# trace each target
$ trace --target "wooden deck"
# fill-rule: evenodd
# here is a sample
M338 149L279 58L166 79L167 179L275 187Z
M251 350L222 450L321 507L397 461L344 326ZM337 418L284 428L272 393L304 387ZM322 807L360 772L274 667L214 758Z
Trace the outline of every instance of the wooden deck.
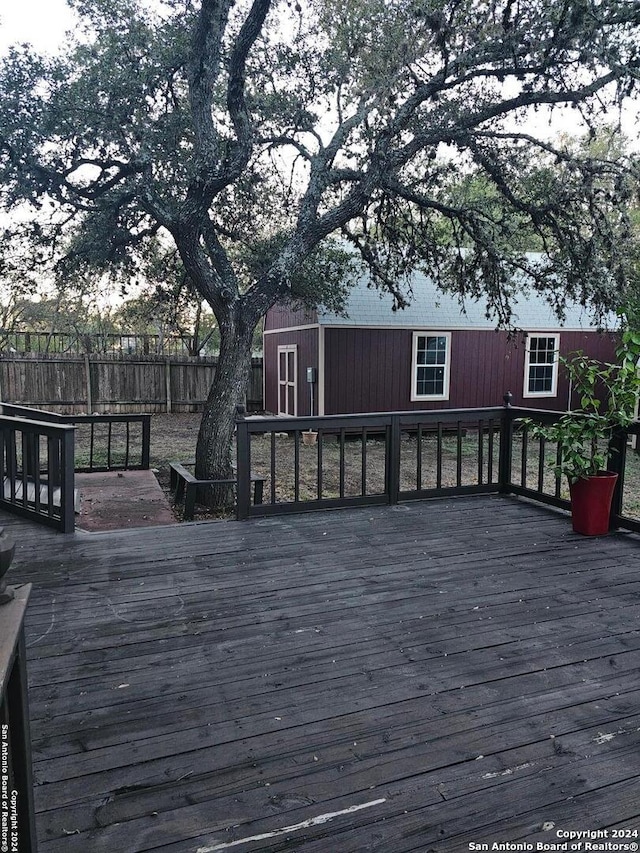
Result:
M120 532L64 536L5 516L1 519L19 541L11 579L36 585L26 625L40 853L195 853L289 851L308 853L467 851L496 841L561 843L558 831L640 830L640 538L626 533L595 540L574 535L565 516L509 498L480 497L388 507L335 511L259 521L206 523Z

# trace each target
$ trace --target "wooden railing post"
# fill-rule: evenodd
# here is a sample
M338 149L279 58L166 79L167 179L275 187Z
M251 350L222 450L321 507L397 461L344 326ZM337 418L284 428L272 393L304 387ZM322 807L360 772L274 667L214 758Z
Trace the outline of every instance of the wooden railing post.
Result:
M238 520L248 519L251 496L251 469L250 446L250 435L244 409L239 406L236 415L236 443L237 465L237 505L236 514Z
M26 657L23 621L32 585L28 584L15 590L15 597L1 606L0 631L0 682L3 686L0 707L0 735L2 758L0 762L0 774L2 778L0 792L2 815L6 821L8 850L18 850L22 853L37 853L37 844L33 790L31 744L30 737L26 669Z
M502 494L508 494L511 490L511 478L513 443L513 419L511 409L512 394L509 390L503 395L504 407L501 418L500 427L499 469L498 474L499 492Z
M617 526L612 520L617 516L622 515L622 510L624 486L624 480L627 446L627 431L621 429L615 431L612 437L609 445L607 465L607 470L618 475L613 495L610 516L610 528Z
M399 499L400 483L401 439L400 418L396 415L392 415L390 421L390 427L387 434L387 488L388 500L390 504L397 504Z
M61 530L65 533L72 533L75 528L75 492L74 469L74 427L66 426L61 439L60 476L60 496ZM49 500L54 499L50 493Z
M143 415L142 424L142 440L141 465L144 470L148 470L150 467L150 445L151 423L151 415Z

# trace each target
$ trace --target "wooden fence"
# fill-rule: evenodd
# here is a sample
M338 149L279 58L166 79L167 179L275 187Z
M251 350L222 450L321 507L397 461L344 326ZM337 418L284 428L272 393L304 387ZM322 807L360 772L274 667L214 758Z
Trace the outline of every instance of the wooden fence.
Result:
M86 413L121 413L196 412L202 410L217 367L217 357L114 355L78 355L33 353L24 355L4 354L0 355L0 399L9 403L42 407L65 414ZM262 358L253 358L246 407L253 411L262 410Z

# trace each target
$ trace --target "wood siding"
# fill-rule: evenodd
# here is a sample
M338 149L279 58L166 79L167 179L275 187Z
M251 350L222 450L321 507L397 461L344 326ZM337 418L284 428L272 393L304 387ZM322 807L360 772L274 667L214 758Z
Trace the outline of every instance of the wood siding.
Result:
M264 336L264 410L278 414L278 361L277 350L278 346L289 345L293 344L297 346L297 355L298 371L297 382L298 416L310 416L310 392L306 377L306 367L318 368L318 328L283 332ZM317 396L318 386L314 386L314 414L318 414Z
M269 309L265 317L264 328L265 331L276 329L306 325L311 325L317 323L317 311L302 307L298 307L285 304L278 304Z
M510 342L505 332L470 330L452 331L451 336L451 355L450 393L448 400L411 402L412 356L412 329L336 328L327 327L325 334L325 414L334 414L421 409L482 407L500 405L507 389L513 393L513 404L536 408L562 410L567 408L568 386L560 371L557 396L553 397L523 398L526 343L523 337ZM567 332L560 330L560 349L562 356L581 348L592 357L605 361L615 360L615 337L595 332Z

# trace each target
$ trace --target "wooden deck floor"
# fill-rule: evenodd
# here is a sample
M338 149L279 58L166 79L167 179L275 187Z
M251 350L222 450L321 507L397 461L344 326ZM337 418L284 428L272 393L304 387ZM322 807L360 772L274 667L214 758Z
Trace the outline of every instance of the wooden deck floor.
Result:
M27 637L40 853L194 853L292 851L307 853L466 851L499 841L560 843L559 831L640 830L640 538L620 533L596 541L574 535L566 518L511 498L482 497L254 521L202 524L67 537L2 516L20 543L10 578L36 584L28 618Z

